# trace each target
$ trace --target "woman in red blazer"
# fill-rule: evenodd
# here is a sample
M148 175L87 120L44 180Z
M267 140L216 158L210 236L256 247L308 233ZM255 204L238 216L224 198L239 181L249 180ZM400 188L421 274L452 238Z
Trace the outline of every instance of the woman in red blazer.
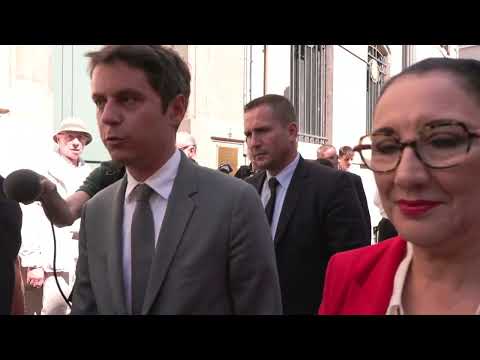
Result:
M318 314L480 314L480 187L478 183L480 171L480 62L466 59L430 58L415 64L391 79L384 87L377 102L374 115L374 131L361 139L357 149L367 167L374 171L379 193L386 212L400 235L376 245L336 254L331 259L327 268L323 299Z

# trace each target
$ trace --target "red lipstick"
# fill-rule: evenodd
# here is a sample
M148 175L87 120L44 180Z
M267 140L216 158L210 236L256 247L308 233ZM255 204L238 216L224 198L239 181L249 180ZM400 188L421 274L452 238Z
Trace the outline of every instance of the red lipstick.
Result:
M420 200L412 200L414 201L406 200L398 200L397 203L400 210L404 215L412 217L417 217L422 215L428 212L428 211L441 204L441 202L434 201Z

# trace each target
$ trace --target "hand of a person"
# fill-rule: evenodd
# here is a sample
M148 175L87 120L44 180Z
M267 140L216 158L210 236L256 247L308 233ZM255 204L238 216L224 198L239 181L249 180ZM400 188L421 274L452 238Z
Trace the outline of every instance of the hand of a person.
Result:
M44 278L44 270L41 268L29 268L27 272L27 284L35 288L40 288L43 286Z
M40 175L40 183L41 189L39 197L37 200L41 200L43 197L48 196L48 194L55 192L57 188L56 184L49 180L49 179L45 177Z
M40 191L37 197L31 201L30 202L22 201L25 205L29 205L37 201L41 201L46 197L48 197L50 193L56 192L57 188L56 184L55 184L45 177L41 175L39 175L40 181Z

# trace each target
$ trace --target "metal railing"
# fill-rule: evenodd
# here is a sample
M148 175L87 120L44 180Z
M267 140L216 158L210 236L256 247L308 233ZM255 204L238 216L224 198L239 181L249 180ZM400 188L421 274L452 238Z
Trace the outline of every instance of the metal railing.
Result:
M290 98L297 114L299 125L299 141L321 144L327 142L326 133L326 45L293 45L291 48L291 75Z

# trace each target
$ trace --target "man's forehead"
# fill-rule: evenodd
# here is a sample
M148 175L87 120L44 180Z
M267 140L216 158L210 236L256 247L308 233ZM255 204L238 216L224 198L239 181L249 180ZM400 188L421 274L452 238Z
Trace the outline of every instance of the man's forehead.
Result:
M276 124L280 124L281 122L280 120L275 118L275 114L269 105L263 104L250 110L245 113L245 122L250 124L250 126L255 127L270 127Z
M127 65L126 63L120 62L116 62L109 64L100 64L95 67L92 73L91 86L93 93L98 92L110 92L114 91L117 92L121 91L149 89L153 90L150 85L144 71Z

